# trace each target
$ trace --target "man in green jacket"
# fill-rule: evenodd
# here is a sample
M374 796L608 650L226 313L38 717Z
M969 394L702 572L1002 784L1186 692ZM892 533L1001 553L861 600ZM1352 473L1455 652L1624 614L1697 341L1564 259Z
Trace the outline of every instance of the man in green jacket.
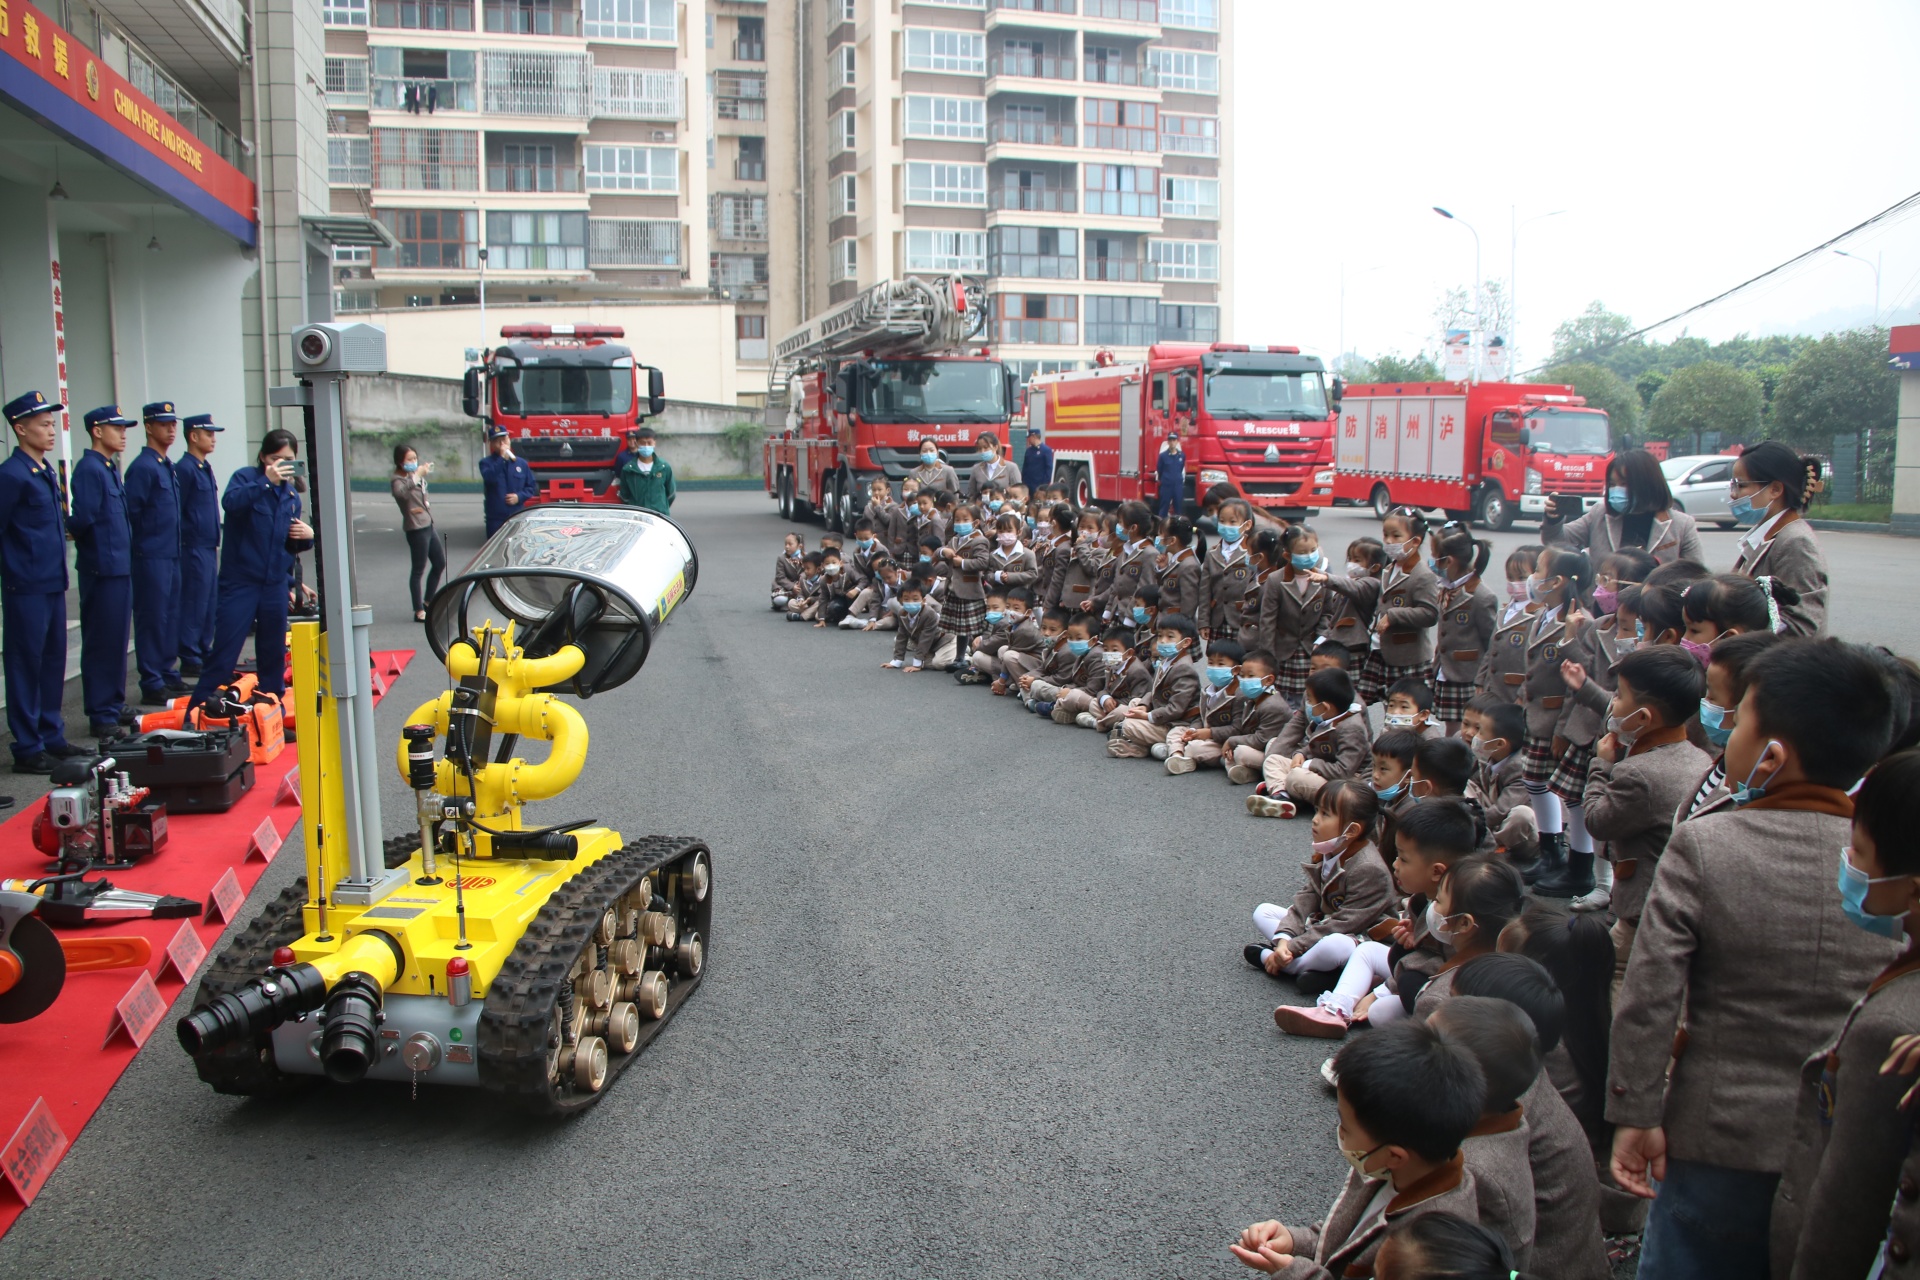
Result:
M666 461L656 456L656 437L653 428L641 425L629 434L631 448L621 453L617 461L615 487L621 502L668 515L677 490L672 470Z

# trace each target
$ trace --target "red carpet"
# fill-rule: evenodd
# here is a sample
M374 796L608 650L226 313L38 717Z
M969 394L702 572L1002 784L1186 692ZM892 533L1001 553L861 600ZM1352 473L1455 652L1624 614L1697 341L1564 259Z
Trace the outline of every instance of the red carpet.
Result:
M39 1097L68 1142L75 1140L137 1052L124 1032L103 1048L119 1002L144 975L138 968L69 974L58 999L44 1014L22 1023L0 1026L0 1145L9 1142ZM228 813L170 816L168 847L148 864L108 875L118 887L207 900L216 882L231 868L243 892L251 890L268 864L247 858L251 839L266 818L282 839L292 834L301 814L296 797L280 799L284 781L298 763L291 744L273 763L257 767L255 787ZM40 872L47 860L31 844L31 824L42 803L38 800L0 826L0 877L26 877ZM160 978L168 946L183 922L177 919L100 925L89 931L107 934L143 934L152 941L153 958L146 968L168 1004L182 991L183 981L170 969ZM404 670L414 650L375 652L376 689L381 689ZM25 1206L0 1175L0 1236L11 1227ZM187 1073L192 1066L173 1042L172 1018L162 1018L150 1033ZM203 918L191 923L209 953L226 926ZM294 842L283 856L302 857L301 846Z

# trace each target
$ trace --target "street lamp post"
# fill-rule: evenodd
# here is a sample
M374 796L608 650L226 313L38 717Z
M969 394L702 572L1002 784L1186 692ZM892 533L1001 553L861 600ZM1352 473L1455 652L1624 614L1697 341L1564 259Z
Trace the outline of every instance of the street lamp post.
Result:
M1448 220L1457 222L1471 232L1475 245L1475 261L1473 299L1474 333L1473 343L1476 381L1478 371L1480 334L1482 329L1481 244L1476 228L1441 206L1433 206L1433 211Z
M1877 251L1875 259L1869 260L1862 256L1836 249L1832 251L1837 255L1859 263L1872 271L1875 279L1875 298L1872 322L1877 325L1880 308L1881 288L1881 255Z

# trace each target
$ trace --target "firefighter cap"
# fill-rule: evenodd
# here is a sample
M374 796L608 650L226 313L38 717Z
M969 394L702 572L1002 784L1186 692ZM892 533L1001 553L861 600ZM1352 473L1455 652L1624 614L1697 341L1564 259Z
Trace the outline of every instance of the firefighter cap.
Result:
M66 407L62 404L49 402L40 391L34 390L26 393L10 401L1 410L10 426L27 418L41 413L61 411Z
M213 416L209 413L186 416L182 421L183 428L188 431L196 430L203 430L213 432L220 432L225 429L214 424Z
M150 421L173 422L179 421L179 416L172 401L159 401L144 405L141 414L143 420Z
M136 424L134 420L123 415L117 405L105 405L89 411L84 415L84 424L90 432L94 427L104 425L122 427L130 427Z

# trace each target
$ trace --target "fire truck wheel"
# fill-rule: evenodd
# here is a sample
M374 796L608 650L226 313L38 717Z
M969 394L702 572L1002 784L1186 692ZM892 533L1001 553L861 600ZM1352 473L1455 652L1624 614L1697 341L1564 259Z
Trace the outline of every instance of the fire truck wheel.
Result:
M1393 505L1387 488L1383 483L1374 487L1370 499L1373 510L1378 518L1384 519L1392 509Z
M824 526L830 531L842 532L841 520L840 478L837 472L827 476L823 482L821 515Z
M776 481L777 507L780 520L792 520L794 513L793 482L791 476L784 467L777 472Z
M1066 474L1063 478L1072 495L1073 503L1077 509L1085 510L1093 505L1093 491L1087 467L1083 464L1074 464L1064 469Z
M839 527L846 532L852 532L857 515L855 509L854 483L851 477L843 473L839 479L836 491Z
M1498 487L1489 485L1483 488L1477 496L1474 515L1476 520L1485 527L1497 531L1505 531L1512 526L1514 515L1512 507Z

